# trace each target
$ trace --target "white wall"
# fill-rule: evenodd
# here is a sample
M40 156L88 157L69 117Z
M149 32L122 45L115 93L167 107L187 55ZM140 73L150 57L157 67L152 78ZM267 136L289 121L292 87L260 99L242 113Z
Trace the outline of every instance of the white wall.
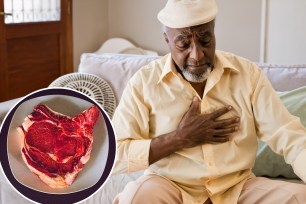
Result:
M260 51L261 17L261 1L259 0L254 1L238 0L217 0L219 11L216 21L216 29L217 49L232 52L239 55L249 59L253 61L259 61L260 57Z
M267 9L268 13L267 18L267 28L266 49L265 58L267 62L272 63L281 63L285 64L296 63L306 63L306 0L267 0Z
M129 40L136 45L146 49L151 49L163 54L167 52L167 46L163 39L162 31L162 27L156 17L158 12L163 6L166 1L164 0L109 0L109 37L123 37Z
M76 71L79 64L80 57L82 53L87 52L93 52L98 49L101 44L108 38L108 0L92 0L88 1L82 0L73 0L73 44L74 66L74 70Z
M254 1L236 0L217 0L219 8L219 14L217 18L216 29L217 45L217 49L219 49L232 52L250 59L254 61L259 61L260 51L260 35L261 1L259 0ZM109 0L109 37L122 37L126 38L137 45L147 49L151 49L156 51L160 54L164 54L168 52L168 48L162 36L161 25L156 17L159 10L164 7L166 0L156 0L152 1L148 0Z

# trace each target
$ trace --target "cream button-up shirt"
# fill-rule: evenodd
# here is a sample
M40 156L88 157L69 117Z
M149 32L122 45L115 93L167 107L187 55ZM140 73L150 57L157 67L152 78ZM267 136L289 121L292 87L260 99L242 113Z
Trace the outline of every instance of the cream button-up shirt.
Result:
M306 131L298 118L289 114L260 68L247 60L229 53L216 51L214 68L207 81L202 99L193 88L176 70L170 54L152 62L138 71L130 80L122 96L113 118L113 123L118 141L117 159L113 173L130 172L146 169L145 174L157 174L171 181L181 190L184 203L203 203L208 197L215 203L237 203L238 198L245 181L253 176L251 169L255 162L258 138L266 142L274 151L283 155L288 163L292 164L296 174L306 181ZM201 113L209 113L226 105L230 105L234 108L219 119L240 116L240 130L234 134L229 142L218 144L200 144L196 147L183 149L150 165L148 163L150 144L152 138L176 130L183 116L189 108L195 95L201 99Z

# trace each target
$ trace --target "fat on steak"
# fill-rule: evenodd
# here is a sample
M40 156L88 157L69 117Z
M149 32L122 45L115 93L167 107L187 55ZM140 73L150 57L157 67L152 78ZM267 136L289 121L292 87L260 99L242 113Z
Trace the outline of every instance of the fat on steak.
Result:
M74 117L71 117L55 112L45 105L39 104L34 107L33 112L25 118L23 124L16 129L21 137L21 153L24 161L31 171L39 177L46 184L53 188L60 188L70 186L79 173L90 158L90 154L92 149L93 139L93 128L99 116L99 111L98 107L94 105Z

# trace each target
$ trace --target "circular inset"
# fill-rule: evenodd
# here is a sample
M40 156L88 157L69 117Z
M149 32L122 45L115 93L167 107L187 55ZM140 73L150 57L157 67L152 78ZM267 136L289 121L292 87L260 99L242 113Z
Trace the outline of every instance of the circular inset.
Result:
M63 88L49 88L34 92L28 95L16 104L7 115L3 122L0 134L1 143L0 144L1 153L0 158L4 173L10 183L20 194L33 201L41 203L73 203L78 202L87 198L97 191L104 184L110 173L114 162L116 147L114 132L109 118L99 104L84 94L74 90ZM37 104L44 104L55 111L72 117L82 112L94 104L100 109L100 114L93 130L93 145L90 159L79 173L77 178L70 186L63 188L51 188L40 180L36 175L31 172L22 159L21 152L20 139L17 133L16 128L22 124L24 118L29 115Z

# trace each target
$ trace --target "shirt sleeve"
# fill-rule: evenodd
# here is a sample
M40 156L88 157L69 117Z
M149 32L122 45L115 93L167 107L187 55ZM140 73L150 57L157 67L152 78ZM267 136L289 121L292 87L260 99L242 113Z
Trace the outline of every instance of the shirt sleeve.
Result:
M257 129L257 134L259 138L270 146L273 151L284 156L286 162L292 165L295 173L306 183L306 130L298 117L291 115L284 105L268 80L260 70L259 72L258 79L255 85L253 94L251 98L255 124Z
M124 91L119 104L115 112L113 119L113 124L115 131L117 139L117 155L114 169L113 170L113 174L124 173L128 172L129 173L145 169L149 166L148 160L151 140L149 137L149 107L145 104L142 92L142 86L139 80L137 84L134 76L131 81L127 85L126 89Z

